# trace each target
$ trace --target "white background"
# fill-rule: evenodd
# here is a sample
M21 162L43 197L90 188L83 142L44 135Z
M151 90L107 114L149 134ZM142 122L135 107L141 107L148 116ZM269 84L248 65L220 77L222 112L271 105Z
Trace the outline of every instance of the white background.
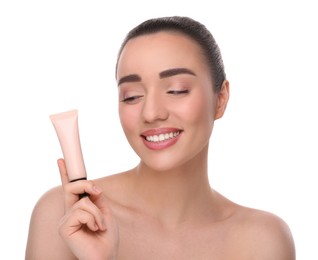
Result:
M62 155L57 137L49 118L50 114L77 108L79 112L79 123L82 146L89 177L95 178L125 170L135 165L139 161L126 142L117 116L117 90L114 73L116 57L119 46L128 30L143 20L157 16L186 15L203 22L212 31L222 51L228 78L231 84L231 99L224 118L216 122L211 144L210 161L210 179L213 187L237 203L270 211L282 217L292 229L297 249L297 259L318 259L317 245L318 221L317 201L318 191L315 178L318 172L317 79L318 42L317 35L318 15L313 1L192 1L188 3L183 0L171 1L84 1L78 0L26 1L2 0L0 4L0 162L2 198L0 218L2 242L0 252L0 259L23 259L31 213L36 202L44 192L60 183L56 160Z

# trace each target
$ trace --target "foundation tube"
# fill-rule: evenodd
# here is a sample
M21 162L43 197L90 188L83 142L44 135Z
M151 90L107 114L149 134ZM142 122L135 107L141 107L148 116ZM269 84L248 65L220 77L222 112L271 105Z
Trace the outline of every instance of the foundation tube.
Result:
M86 180L87 178L86 170L83 158L80 140L78 125L78 110L72 110L66 112L50 115L50 119L54 127L59 140L65 162L68 175L70 182L81 180ZM87 196L89 194L85 193L83 194L79 194L80 198Z

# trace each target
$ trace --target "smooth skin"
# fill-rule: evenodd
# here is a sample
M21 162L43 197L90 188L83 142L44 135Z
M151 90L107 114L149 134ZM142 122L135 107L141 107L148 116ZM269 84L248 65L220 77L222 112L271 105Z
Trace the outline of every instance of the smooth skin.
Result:
M130 144L140 158L140 162L134 169L92 181L83 181L69 183L63 158L58 161L63 187L57 187L46 193L35 206L31 220L25 259L101 259L158 260L166 259L287 260L295 260L295 248L291 233L286 223L277 216L267 212L241 206L229 200L210 187L208 175L208 154L209 140L213 129L214 121L222 117L225 111L229 97L229 82L224 80L220 93L214 93L211 77L199 47L195 42L180 33L170 32L158 32L129 40L119 59L117 71L119 98L119 114L123 129ZM145 137L169 131L178 135L160 145L146 142ZM79 200L78 195L85 191L91 197Z

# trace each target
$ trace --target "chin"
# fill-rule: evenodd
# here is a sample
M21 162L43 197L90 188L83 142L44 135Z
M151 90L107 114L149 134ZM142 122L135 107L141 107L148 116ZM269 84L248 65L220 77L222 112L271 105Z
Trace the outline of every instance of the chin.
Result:
M146 167L148 171L159 172L170 172L181 168L185 166L185 162L182 162L173 156L169 155L171 156L165 156L159 157L161 156L156 156L152 158L143 158L140 163L141 166Z

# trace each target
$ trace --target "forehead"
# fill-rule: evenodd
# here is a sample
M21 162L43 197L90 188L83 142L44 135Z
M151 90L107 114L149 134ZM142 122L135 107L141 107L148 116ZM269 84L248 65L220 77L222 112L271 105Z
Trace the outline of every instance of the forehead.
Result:
M188 36L182 33L173 31L162 31L160 32L143 35L129 40L124 47L118 61L118 74L125 73L129 71L143 68L148 66L157 67L162 70L172 67L187 67L200 66L204 65L206 68L206 62L200 45L194 40Z

